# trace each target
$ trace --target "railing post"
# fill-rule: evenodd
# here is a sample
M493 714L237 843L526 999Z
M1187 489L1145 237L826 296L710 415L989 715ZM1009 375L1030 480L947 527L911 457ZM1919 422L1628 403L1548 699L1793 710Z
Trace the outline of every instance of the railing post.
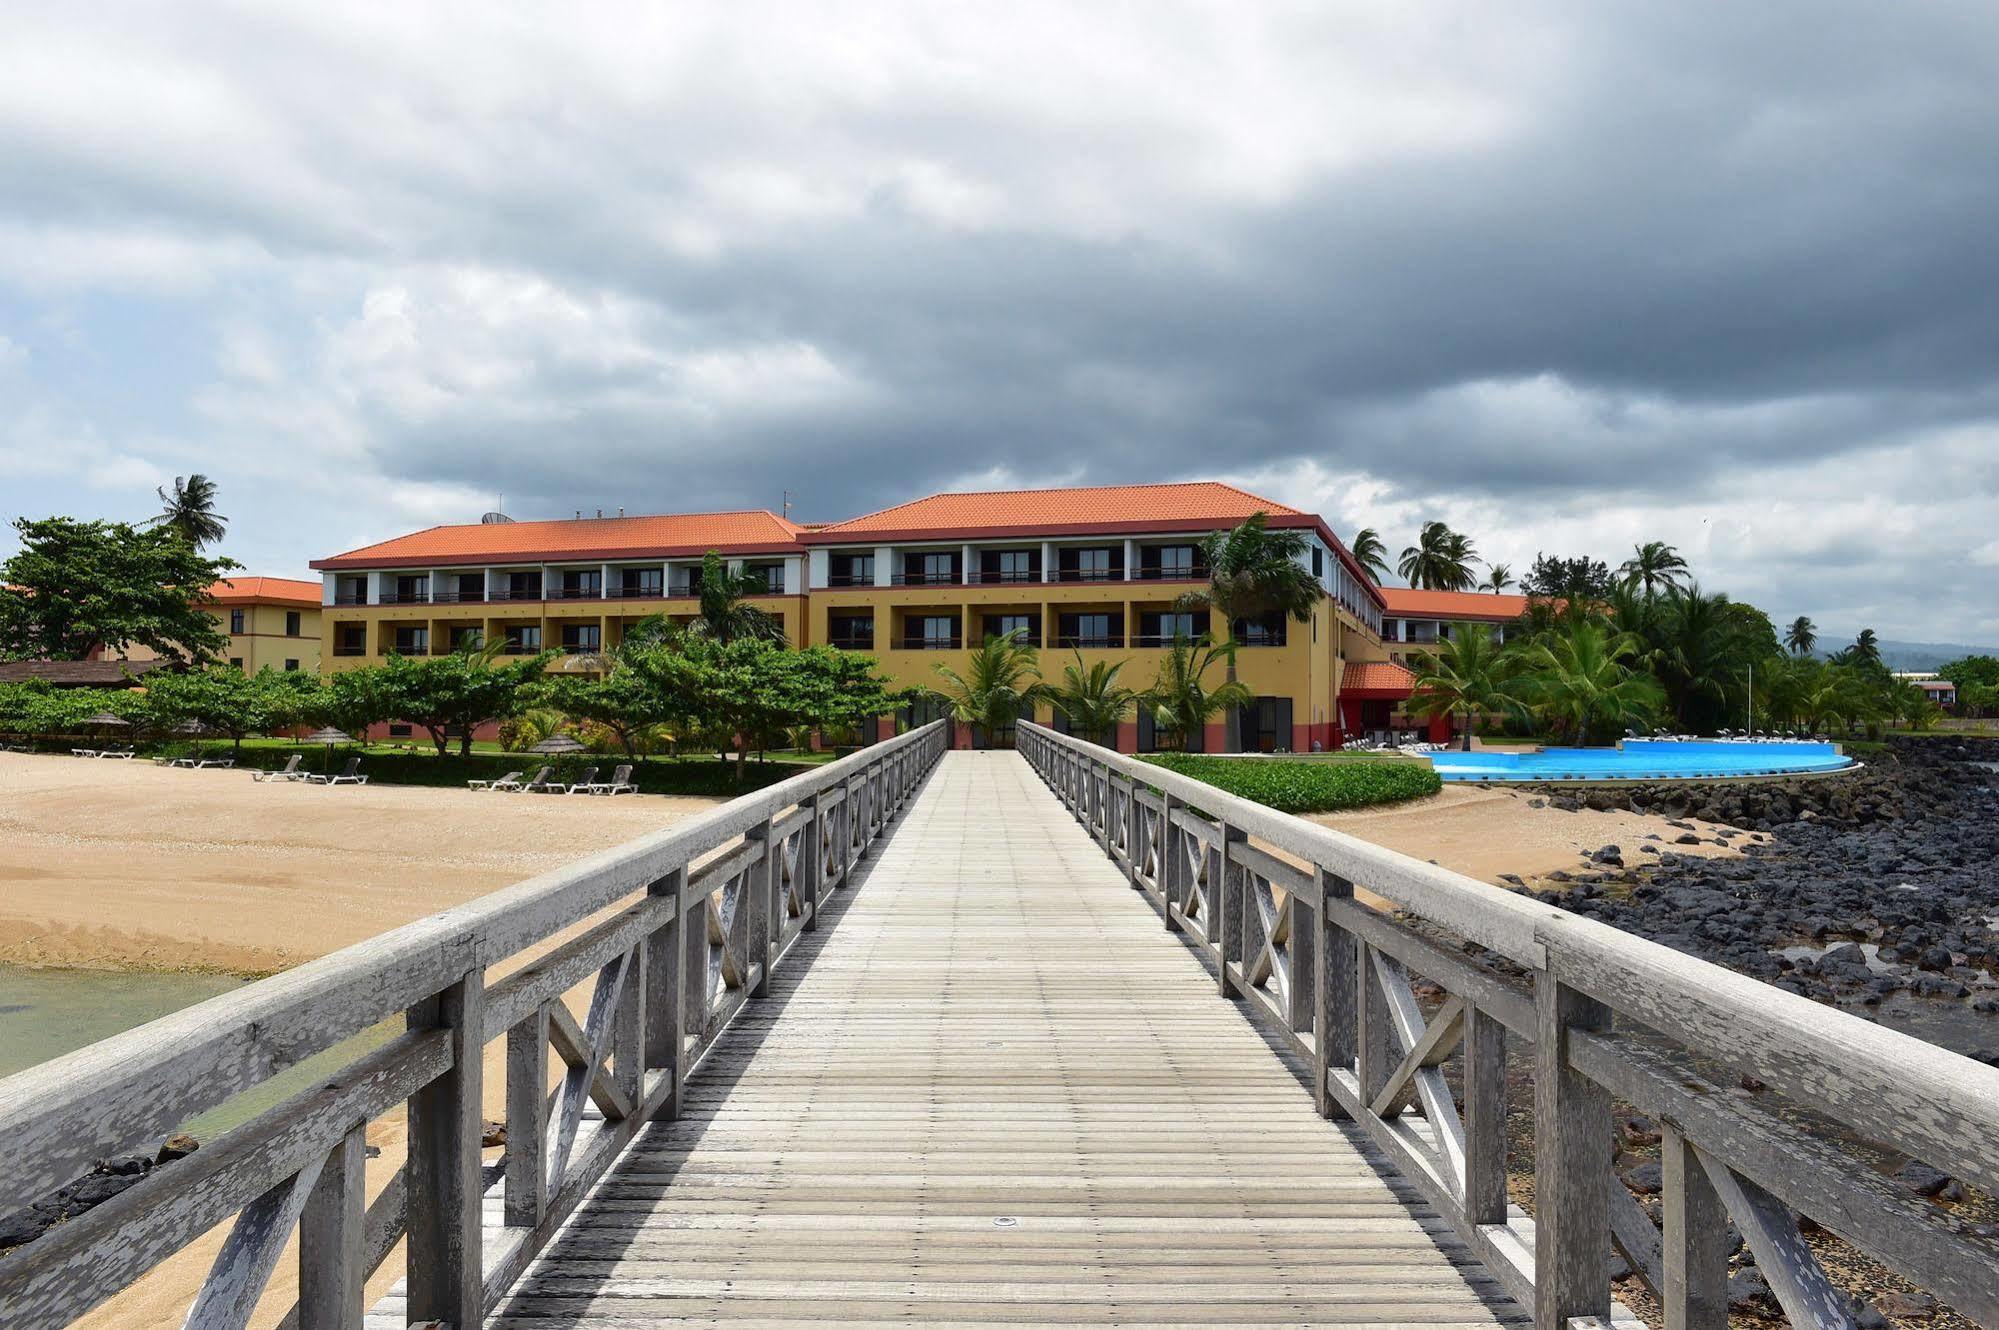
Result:
M811 817L803 832L799 868L804 877L799 889L805 915L801 925L802 931L816 931L824 896L825 845L824 841L825 815L823 804L824 793L816 790L810 800Z
M1229 975L1229 962L1240 958L1243 927L1242 910L1246 908L1248 893L1245 888L1242 868L1231 848L1246 843L1248 833L1227 823L1221 823L1212 880L1217 909L1211 918L1216 932L1216 952L1219 992L1225 999L1239 994Z
M299 1330L360 1330L365 1312L365 1124L356 1124L332 1150L301 1213L299 1224Z
M610 1043L613 1080L637 1114L643 1104L646 1043L646 1004L649 985L646 970L649 949L647 939L640 939L634 943L620 980L621 991L617 996Z
M1363 1106L1370 1104L1386 1086L1396 1065L1387 999L1379 981L1372 947L1357 936L1355 940L1354 986L1356 1082Z
M1336 901L1352 901L1352 883L1320 867L1316 873L1321 902L1315 922L1318 938L1314 957L1315 979L1313 995L1315 1106L1322 1117L1338 1116L1338 1102L1330 1090L1330 1073L1336 1068L1345 1069L1354 1062L1354 938L1332 920Z
M1505 1029L1494 1017L1467 1002L1463 1042L1465 1157L1464 1197L1467 1221L1477 1225L1505 1223L1507 1212L1507 1101Z
M1181 899L1181 883L1184 870L1184 857L1174 816L1183 805L1171 793L1162 796L1162 819L1159 882L1163 902L1164 928L1170 933L1181 932L1181 926L1174 916L1174 909Z
M761 843L762 857L746 871L743 906L750 909L749 934L761 957L760 971L749 995L756 998L767 997L781 929L780 906L775 896L782 881L777 862L779 848L772 834L772 820L767 818L762 825L749 828L745 833L746 842Z
M1663 1252L1662 1313L1667 1330L1726 1330L1728 1305L1727 1288L1729 1248L1727 1213L1708 1175L1685 1137L1669 1125L1661 1124Z
M646 940L645 972L645 1066L662 1072L668 1079L669 1094L663 1102L661 1118L677 1117L684 1068L685 1024L682 1009L684 985L682 981L683 949L677 945L686 922L681 900L688 876L685 866L672 870L649 886L648 895L665 900L671 913L669 921L652 932Z
M483 971L475 969L455 984L410 1008L407 1018L410 1029L444 1028L450 1032L452 1068L417 1091L408 1102L407 1217L407 1310L409 1321L436 1320L467 1327L478 1325L484 1312L481 1237L481 1169L484 994Z
M532 1227L539 1223L546 1209L547 1169L547 1052L549 1045L549 1009L543 1002L508 1031L506 1047L506 1144L503 1211L505 1224L512 1227Z
M708 892L694 886L683 869L680 882L680 904L676 915L681 957L682 1018L684 1035L698 1042L705 1034L709 1017L710 963L710 942L708 930ZM684 1096L676 1092L673 1115L677 1116L685 1111Z
M1566 1330L1573 1317L1608 1319L1610 1313L1608 1204L1612 1175L1608 1092L1569 1066L1569 1035L1572 1030L1607 1030L1611 1016L1607 1007L1543 971L1535 976L1537 1020L1535 1146L1535 1330Z

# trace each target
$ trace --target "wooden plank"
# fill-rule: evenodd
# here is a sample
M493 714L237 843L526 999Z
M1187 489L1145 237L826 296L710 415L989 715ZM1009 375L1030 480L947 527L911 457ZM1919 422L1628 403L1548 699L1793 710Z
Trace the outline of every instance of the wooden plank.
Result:
M452 1069L417 1089L408 1102L408 1194L406 1226L409 1304L415 1317L469 1325L480 1313L482 1256L478 1198L481 1192L482 1088L484 1025L482 974L475 972L409 1010L410 1030L443 1030L452 1048Z
M243 1330L327 1161L322 1157L309 1162L298 1174L276 1185L243 1209L227 1235L184 1321L184 1330Z
M1661 1129L1663 1252L1663 1279L1659 1293L1666 1330L1726 1330L1728 1319L1727 1283L1729 1252L1727 1212L1684 1136L1668 1124Z
M1853 1319L1846 1297L1831 1284L1799 1230L1793 1214L1770 1194L1707 1156L1694 1146L1695 1156L1756 1258L1756 1264L1792 1325L1803 1330L1851 1330Z
M1535 1323L1537 1330L1565 1330L1571 1318L1610 1317L1608 1204L1611 1186L1609 1097L1604 1088L1573 1070L1568 1059L1570 1031L1606 1029L1610 1018L1607 1008L1545 974L1537 977L1536 996L1539 1030L1535 1048Z
M365 1127L357 1125L334 1147L321 1171L299 1219L299 1285L298 1324L301 1330L350 1330L359 1323L365 1310L364 1289L367 1273L365 1170Z

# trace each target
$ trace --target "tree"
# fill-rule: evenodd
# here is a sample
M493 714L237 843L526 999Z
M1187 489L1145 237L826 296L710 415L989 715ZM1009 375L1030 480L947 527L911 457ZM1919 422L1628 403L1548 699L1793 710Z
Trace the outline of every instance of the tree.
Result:
M1498 631L1487 624L1456 623L1435 650L1415 653L1412 662L1418 669L1408 710L1419 716L1464 715L1468 720L1463 742L1467 751L1481 716L1502 710L1517 709L1518 703L1510 689L1513 657L1502 647Z
M137 645L164 658L195 665L211 663L228 641L201 603L209 586L228 570L241 567L231 559L205 556L172 529L56 517L14 522L20 548L0 566L0 657L75 660L98 648L121 652Z
M1501 563L1491 565L1486 577L1478 589L1482 591L1497 594L1503 593L1510 586L1516 583L1508 564Z
M1726 705L1729 686L1743 681L1755 655L1741 650L1738 623L1730 616L1727 596L1705 594L1697 586L1673 587L1661 601L1664 612L1657 617L1658 638L1646 658L1665 691L1671 711L1684 732L1711 733Z
M543 677L534 690L534 703L554 709L569 717L602 726L616 740L626 756L637 759L642 740L660 727L672 725L685 718L687 698L672 696L651 686L627 665L614 661L602 675L560 675Z
M1432 520L1423 524L1416 545L1404 548L1397 570L1413 588L1450 591L1470 591L1476 586L1476 580L1470 566L1479 560L1467 537L1450 529L1444 522Z
M447 751L449 729L459 730L460 756L470 756L472 731L482 723L506 718L529 701L525 688L540 677L550 657L548 652L500 666L493 663L505 644L497 641L480 650L465 649L444 656L407 657L392 653L380 666L342 672L334 678L373 673L379 692L377 703L383 718L393 718L419 725L429 733L440 757Z
M256 676L246 676L240 669L225 667L180 673L157 671L146 678L147 700L158 723L165 729L191 720L231 739L238 753L244 736L273 729L274 703L282 706L277 673L267 666Z
M1039 680L1037 650L1024 643L1024 631L1017 629L1001 636L987 636L981 646L973 651L965 673L941 663L933 667L946 686L933 692L949 709L955 720L971 727L988 741L1015 724L1022 714L1031 714L1034 703L1050 695L1050 689Z
M1354 558L1377 584L1390 572L1386 548L1375 529L1368 527L1356 532L1351 542L1350 552Z
M1050 688L1047 694L1053 706L1067 717L1073 730L1091 741L1108 746L1114 745L1117 726L1132 711L1137 700L1137 692L1117 682L1125 662L1112 663L1102 660L1086 666L1079 648L1075 661L1064 668L1063 682Z
M1634 546L1633 556L1623 562L1618 571L1623 580L1640 588L1645 596L1650 597L1666 589L1682 585L1688 575L1688 564L1672 545L1657 540Z
M164 487L157 487L156 492L165 505L164 511L154 520L156 524L176 532L193 548L198 549L220 541L224 537L227 518L214 512L216 488L213 482L202 473L192 473L184 479L176 476L171 493Z
M906 703L912 690L893 688L879 670L877 661L868 655L821 645L790 653L797 683L795 723L813 728L824 737L831 733L855 733L863 723L872 721Z
M1190 736L1203 732L1207 723L1217 714L1231 715L1256 697L1247 686L1231 678L1212 688L1205 683L1207 673L1218 660L1226 662L1236 650L1233 644L1215 646L1205 634L1193 642L1179 635L1161 663L1153 686L1143 694L1142 704L1149 708L1156 728L1177 737L1184 751Z
M1528 643L1520 650L1517 694L1540 710L1545 719L1569 735L1578 747L1588 742L1592 735L1613 736L1619 728L1648 719L1662 699L1658 681L1634 667L1642 648L1636 639L1586 617L1564 618L1559 630Z
M1798 656L1807 656L1811 654L1817 642L1816 626L1810 618L1800 614L1794 619L1785 632L1784 646Z
M1610 595L1612 579L1607 565L1602 561L1583 556L1565 558L1538 553L1522 588L1529 596L1583 603L1603 602Z
M712 550L704 556L699 589L699 615L690 627L693 632L725 644L741 638L761 639L781 643L784 639L782 620L768 611L743 602L749 597L769 594L769 584L763 576L745 570L732 572L720 554Z
M1309 623L1325 589L1304 563L1308 547L1306 537L1297 531L1268 529L1267 515L1259 511L1231 530L1211 532L1202 542L1202 554L1210 579L1206 589L1182 594L1175 603L1179 609L1219 611L1228 623L1232 649L1239 621L1280 615L1300 623ZM1227 745L1230 752L1240 751L1240 713L1232 708L1226 713ZM1228 681L1237 681L1234 649L1225 654Z
M1852 647L1848 649L1852 659L1858 663L1879 665L1881 661L1878 638L1874 629L1864 627L1859 633Z

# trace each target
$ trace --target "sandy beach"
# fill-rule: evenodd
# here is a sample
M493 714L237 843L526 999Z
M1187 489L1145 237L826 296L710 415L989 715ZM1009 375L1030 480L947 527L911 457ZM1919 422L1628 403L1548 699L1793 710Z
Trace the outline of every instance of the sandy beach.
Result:
M257 975L287 968L676 821L715 802L696 798L519 796L411 786L320 787L294 783L256 783L243 771L162 769L144 761L111 762L0 753L0 963L91 968L212 969Z

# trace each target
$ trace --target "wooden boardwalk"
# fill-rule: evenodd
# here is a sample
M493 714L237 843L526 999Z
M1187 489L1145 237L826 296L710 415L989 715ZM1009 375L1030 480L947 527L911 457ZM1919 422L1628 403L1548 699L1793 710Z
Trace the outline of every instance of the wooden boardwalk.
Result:
M1296 1069L1215 988L1196 956L1170 933L1016 753L948 753L865 872L773 981L773 1000L749 1006L690 1086L684 1117L647 1128L487 1323L506 1327L892 1324L1487 1325L1524 1319L1433 1213L1350 1125L1320 1119Z

